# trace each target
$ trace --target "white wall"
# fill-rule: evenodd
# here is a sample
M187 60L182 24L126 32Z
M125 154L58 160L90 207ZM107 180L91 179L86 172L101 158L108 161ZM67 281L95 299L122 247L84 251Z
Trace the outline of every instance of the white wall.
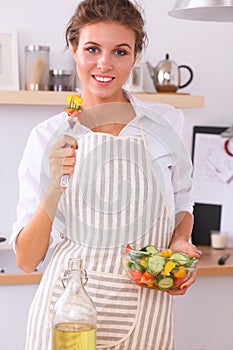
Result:
M192 129L193 125L216 125L223 126L233 124L233 101L232 94L233 66L233 43L232 39L233 31L233 23L214 23L208 22L190 21L172 18L166 14L176 1L165 0L157 1L149 0L145 0L150 44L148 48L146 57L152 62L156 63L162 58L167 51L178 64L187 64L194 70L194 80L187 88L179 90L179 92L188 92L195 95L204 95L206 100L206 105L204 109L192 110L184 110L186 119L185 128L185 140L190 150L191 145Z

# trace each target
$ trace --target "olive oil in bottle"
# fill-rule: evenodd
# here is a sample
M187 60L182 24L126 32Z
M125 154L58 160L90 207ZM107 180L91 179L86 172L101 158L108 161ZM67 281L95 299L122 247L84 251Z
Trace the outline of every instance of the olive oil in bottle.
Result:
M68 269L65 273L65 278L67 285L64 292L60 297L54 306L52 326L52 350L96 350L96 309L94 304L84 287L83 281L87 280L86 271L82 269L82 260L78 259L69 259L68 265Z
M77 350L83 350L96 349L96 326L88 323L75 323L63 322L65 323L60 323L56 325L53 329L53 334L52 338L53 338L52 350L62 349Z

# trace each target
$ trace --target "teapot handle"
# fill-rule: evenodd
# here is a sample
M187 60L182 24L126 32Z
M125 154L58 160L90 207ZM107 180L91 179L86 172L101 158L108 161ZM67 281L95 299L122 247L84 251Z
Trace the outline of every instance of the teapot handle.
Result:
M193 72L191 68L189 66L185 65L181 65L179 66L178 67L179 70L183 68L184 68L188 70L190 74L190 76L187 82L181 85L179 82L179 88L183 88L190 84L193 79Z

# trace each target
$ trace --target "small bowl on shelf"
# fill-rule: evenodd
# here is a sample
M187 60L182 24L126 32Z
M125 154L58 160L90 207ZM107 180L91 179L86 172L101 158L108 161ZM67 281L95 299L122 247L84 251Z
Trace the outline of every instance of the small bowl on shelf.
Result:
M196 268L198 260L195 258L181 252L174 252L169 249L157 248L152 245L148 245L140 248L134 248L131 244L123 245L121 250L123 265L127 275L132 282L142 287L159 290L161 291L178 290L183 283L189 278L191 274Z

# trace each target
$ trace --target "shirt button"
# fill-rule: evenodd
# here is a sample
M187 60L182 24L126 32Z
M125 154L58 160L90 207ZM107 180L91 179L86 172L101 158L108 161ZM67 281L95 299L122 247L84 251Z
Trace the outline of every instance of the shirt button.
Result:
M65 235L62 231L60 234L60 238L63 239L65 238Z

